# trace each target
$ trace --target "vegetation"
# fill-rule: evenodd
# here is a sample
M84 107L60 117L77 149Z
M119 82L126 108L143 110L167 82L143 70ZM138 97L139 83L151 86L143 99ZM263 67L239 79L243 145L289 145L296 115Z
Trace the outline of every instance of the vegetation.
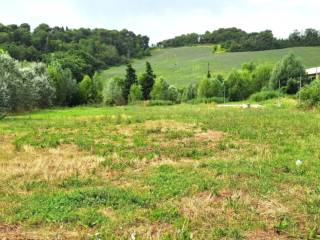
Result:
M302 63L306 68L318 66L320 61L320 47L304 47L284 49L266 51L233 53L226 53L212 54L212 45L205 45L203 46L186 47L178 48L158 49L152 50L152 56L141 60L137 60L133 61L132 65L138 76L140 76L145 73L145 69L146 61L150 62L154 71L159 77L161 76L167 80L169 84L181 88L188 86L191 82L198 83L206 76L208 69L208 62L210 65L211 75L221 74L226 78L233 69L240 69L243 64L247 62L253 62L259 65L262 64L270 65L272 67L282 58L292 52ZM101 73L101 77L104 81L105 85L109 79L116 77L123 77L125 74L126 66L120 66L118 67L113 67Z
M318 79L314 81L311 84L307 85L301 89L301 90L298 94L298 95L304 102L305 103L310 106L315 106L319 105L320 101L320 80Z
M290 94L295 94L299 90L300 80L304 86L306 79L306 74L305 69L301 62L292 54L289 54L289 55L282 59L275 67L272 73L270 80L271 87L275 89L283 88L285 92L289 93Z
M318 112L296 111L293 100L281 99L283 108L268 107L248 110L218 108L213 105L188 105L147 107L135 106L116 108L93 108L83 107L55 110L46 110L14 116L9 116L0 122L0 160L2 164L0 176L0 217L1 229L0 236L16 238L80 238L87 239L138 238L199 239L280 238L306 239L315 237L319 228L319 215L318 200L319 196L318 175L320 166L316 156L319 155L318 140ZM302 161L301 165L296 164L297 160Z
M25 65L18 62L5 53L0 53L0 73L1 71L0 84L1 92L0 101L1 115L3 115L4 110L13 111L18 111L29 110L35 108L43 108L52 106L55 95L55 88L49 76L45 65L40 63L30 64Z
M314 29L307 29L303 32L295 31L291 34L288 39L276 39L270 30L259 32L248 33L240 29L234 28L221 28L212 32L207 31L205 34L198 34L194 33L178 36L172 39L165 40L158 43L158 47L162 47L166 48L171 47L176 47L189 46L201 44L216 44L216 46L221 45L225 49L232 52L255 51L268 50L292 47L311 46L320 46L320 32ZM214 51L215 53L218 47L214 47Z
M88 29L84 28L76 29L72 29L61 27L51 27L46 24L41 24L31 32L29 24L24 23L19 26L12 24L6 26L0 23L0 48L4 49L14 58L18 60L37 61L41 61L50 64L53 62L57 62L61 65L63 69L70 69L73 77L78 81L81 81L85 75L93 76L95 71L105 69L109 67L125 63L132 58L140 58L149 54L149 38L145 36L137 35L127 30L118 31L114 30L98 29Z

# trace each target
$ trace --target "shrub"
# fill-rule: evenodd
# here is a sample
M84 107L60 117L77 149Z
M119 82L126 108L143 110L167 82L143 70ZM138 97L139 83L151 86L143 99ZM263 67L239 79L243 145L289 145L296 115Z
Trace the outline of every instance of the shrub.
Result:
M262 91L254 94L250 96L250 100L252 101L259 102L265 101L267 100L276 98L280 96L280 94L282 95L279 91L275 91L271 90L267 91L266 89L266 91Z
M151 99L154 100L169 100L169 85L163 78L159 78L161 79L157 80L154 86L152 91L151 92Z
M107 84L105 94L105 101L107 105L122 105L126 104L126 101L124 97L123 96L123 80L119 78L112 78Z
M175 104L171 101L167 100L152 100L148 102L148 106L168 106L173 105Z
M214 97L210 98L199 98L188 101L187 102L187 103L192 104L199 104L204 103L206 104L215 103L219 104L224 103L224 98L222 97ZM227 98L226 101L228 101Z
M177 88L175 86L171 85L168 89L168 100L174 102L174 103L178 103L181 102L181 95Z
M129 98L129 102L133 103L136 102L143 100L143 94L141 85L137 84L133 84L130 89Z
M307 105L314 106L319 105L320 101L320 80L318 79L309 84L302 88L298 94L300 95L302 101L304 101Z

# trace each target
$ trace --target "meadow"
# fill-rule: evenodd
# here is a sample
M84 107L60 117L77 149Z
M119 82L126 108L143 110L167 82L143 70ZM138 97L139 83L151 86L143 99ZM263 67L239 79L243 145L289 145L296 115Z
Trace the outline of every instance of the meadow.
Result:
M251 52L228 53L224 52L213 54L213 45L204 45L200 46L163 49L156 49L152 51L152 56L144 58L141 60L135 60L132 65L140 76L145 70L145 62L149 60L156 74L165 78L169 83L179 87L183 87L193 81L197 82L201 80L207 75L208 65L209 62L212 73L226 75L233 69L237 69L241 68L242 64L246 62L267 63L274 64L289 53L293 53L300 58L305 67L311 67L318 66L320 59L320 47L302 47L274 50ZM125 66L120 66L118 67L113 67L105 71L100 74L101 78L105 81L113 77L125 77Z
M314 239L319 235L320 223L320 178L319 113L298 109L295 100L284 98L282 107L276 107L276 101L265 102L262 109L223 108L214 104L163 106L148 107L142 106L132 106L108 108L79 107L70 109L56 109L9 116L0 122L0 238L17 239L229 239Z

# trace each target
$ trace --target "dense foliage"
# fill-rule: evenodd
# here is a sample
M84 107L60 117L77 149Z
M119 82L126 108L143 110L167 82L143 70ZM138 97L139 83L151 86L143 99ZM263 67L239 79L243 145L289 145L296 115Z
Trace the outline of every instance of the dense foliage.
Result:
M33 108L43 108L52 106L55 96L55 90L53 81L50 78L45 65L41 63L27 64L22 64L15 60L5 53L0 53L0 87L1 91L0 98L0 111L2 115L5 110L10 111L18 111L29 110Z
M296 56L292 54L290 54L285 57L279 62L277 64L274 69L270 78L270 80L271 88L275 89L282 88L287 93L291 94L295 94L298 90L300 85L301 80L301 84L305 84L307 79L305 69L300 60L296 58Z
M309 84L304 87L303 87L299 93L301 100L305 102L307 105L312 106L316 106L320 104L320 80L318 79Z
M289 47L308 46L320 46L320 32L314 29L307 29L303 32L295 31L286 39L277 39L270 30L259 32L248 33L240 29L234 28L221 28L211 32L208 31L203 34L197 34L195 33L178 36L158 43L158 47L178 47L202 44L219 44L225 49L232 52L250 51L254 51L276 49Z
M46 24L41 24L32 31L27 23L19 26L13 24L6 26L0 23L0 47L9 52L12 57L18 60L37 61L41 61L46 63L59 62L63 69L69 68L74 78L79 81L86 75L93 76L95 71L127 62L131 57L139 58L149 54L149 38L145 36L137 35L130 31L126 30L121 31L101 29L88 29L84 28L76 29L70 29L62 27L51 27Z

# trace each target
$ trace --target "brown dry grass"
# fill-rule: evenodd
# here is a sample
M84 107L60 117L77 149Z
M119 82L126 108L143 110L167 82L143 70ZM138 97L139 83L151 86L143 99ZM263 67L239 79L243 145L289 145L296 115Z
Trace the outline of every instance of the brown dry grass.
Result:
M27 179L48 180L46 181L63 179L75 175L83 176L98 166L99 163L105 159L91 154L85 151L81 150L75 145L62 145L55 149L41 149L28 146L24 146L19 152L6 140L0 147L0 177L1 181L18 178Z

